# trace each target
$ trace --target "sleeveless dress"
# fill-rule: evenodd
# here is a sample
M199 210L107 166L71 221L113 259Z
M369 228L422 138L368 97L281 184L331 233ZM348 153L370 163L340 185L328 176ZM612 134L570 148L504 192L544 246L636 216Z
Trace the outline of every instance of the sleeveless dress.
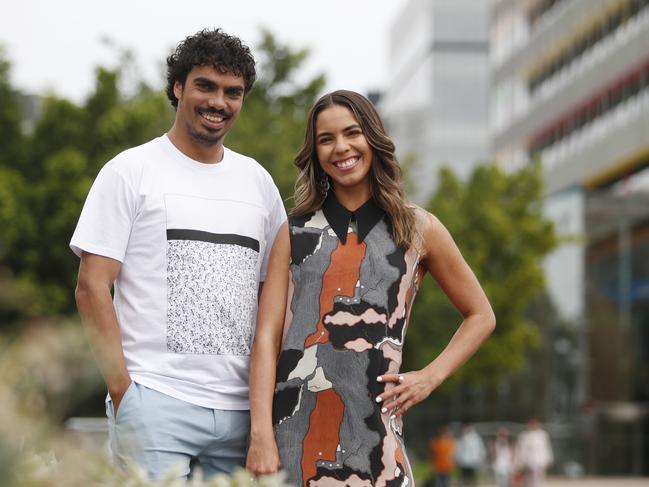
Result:
M291 257L288 301L282 348L278 363L273 408L273 421L282 469L287 472L289 482L296 486L414 486L413 477L403 443L401 419L382 411L375 398L394 384L376 382L377 375L399 372L408 318L418 287L419 253L414 249L404 251L394 243L388 216L372 199L353 213L345 210L330 193L321 210L309 215L289 218Z

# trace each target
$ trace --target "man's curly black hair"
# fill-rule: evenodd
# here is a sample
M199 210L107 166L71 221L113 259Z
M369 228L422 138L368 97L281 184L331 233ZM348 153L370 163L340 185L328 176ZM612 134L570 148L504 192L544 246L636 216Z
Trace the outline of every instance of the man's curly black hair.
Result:
M250 50L239 38L226 34L220 29L204 29L180 42L173 53L167 59L167 82L166 93L173 107L177 109L178 101L174 93L174 84L178 80L183 86L189 73L193 67L209 65L222 72L230 72L237 76L243 76L245 85L244 92L248 93L256 79L255 61Z

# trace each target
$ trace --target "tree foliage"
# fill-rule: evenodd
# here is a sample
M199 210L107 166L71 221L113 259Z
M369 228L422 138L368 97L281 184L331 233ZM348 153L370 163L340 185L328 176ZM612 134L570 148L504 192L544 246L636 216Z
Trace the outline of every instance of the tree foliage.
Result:
M453 236L468 263L476 274L492 304L497 320L496 330L471 360L454 375L451 386L457 381L492 384L506 375L514 373L525 365L527 353L539 342L537 327L528 318L526 312L531 300L543 290L544 282L541 260L559 243L552 224L541 212L542 186L538 165L530 165L509 174L494 165L477 166L467 182L460 181L447 167L440 172L440 183L427 208L443 222ZM461 321L461 317L433 279L426 279L421 288L412 313L405 359L408 368L421 368L431 361L446 345Z
M0 253L4 279L3 296L20 296L21 299L0 299L0 314L6 321L23 316L40 316L71 312L73 308L73 292L78 262L67 246L89 188L100 167L111 157L130 145L138 144L160 133L173 116L163 95L144 86L133 96L127 97L120 93L119 82L122 65L112 70L97 68L95 90L81 106L50 94L40 99L40 113L34 121L26 120L23 114L15 115L20 106L21 94L4 88L8 83L8 62L1 61L0 82L3 99L8 93L8 103L0 105L0 120L10 119L19 148L0 144L0 222L6 230L0 238ZM23 128L28 125L34 126L28 133ZM11 304L20 302L20 310Z
M9 78L10 72L10 64L5 58L3 50L0 45L0 167L7 168L12 168L18 166L22 159L25 146L21 128L23 120L23 111L20 102L20 94L11 86Z
M253 157L266 167L272 175L285 201L292 196L297 173L293 160L303 141L305 130L305 122L308 112L325 83L324 75L319 75L304 83L297 82L299 70L308 56L308 50L304 49L295 51L284 45L279 44L270 32L264 30L257 52L260 76L252 91L247 95L242 112L232 131L227 137L227 145L233 149Z
M1 217L13 231L1 240L3 266L16 278L19 287L28 291L30 298L21 311L27 316L51 315L73 311L73 293L78 263L67 246L90 185L101 166L110 158L128 146L141 143L161 133L173 117L164 95L144 87L131 97L122 96L118 85L122 66L111 70L101 68L97 69L95 90L82 105L77 105L68 100L51 95L42 98L40 114L29 133L21 133L23 150L20 159L13 159L13 163L8 163L4 148L0 148L0 172L8 173L6 186L0 186Z

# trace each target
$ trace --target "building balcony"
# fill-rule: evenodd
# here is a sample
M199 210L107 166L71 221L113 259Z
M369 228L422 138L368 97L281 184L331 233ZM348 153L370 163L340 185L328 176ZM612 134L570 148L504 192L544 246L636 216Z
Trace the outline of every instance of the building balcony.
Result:
M514 146L526 146L537 133L565 116L565 114L588 100L622 74L631 71L636 67L644 63L649 52L649 13L645 10L642 14L626 24L619 31L587 53L570 66L547 82L546 86L539 87L534 97L527 103L526 110L517 112L494 135L494 148L498 151L501 147Z
M610 35L602 39L556 74L538 86L530 98L530 108L533 109L545 100L555 96L568 86L576 81L582 73L591 69L611 55L628 44L631 39L638 35L644 30L649 29L649 8L645 8L635 16L619 27Z

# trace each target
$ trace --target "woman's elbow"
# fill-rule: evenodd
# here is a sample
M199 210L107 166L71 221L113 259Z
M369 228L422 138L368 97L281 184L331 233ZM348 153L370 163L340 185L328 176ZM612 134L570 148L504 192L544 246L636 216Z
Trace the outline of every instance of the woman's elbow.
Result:
M484 325L487 332L487 335L490 335L495 330L496 326L496 317L494 311L490 307L488 311L485 315L484 321Z

